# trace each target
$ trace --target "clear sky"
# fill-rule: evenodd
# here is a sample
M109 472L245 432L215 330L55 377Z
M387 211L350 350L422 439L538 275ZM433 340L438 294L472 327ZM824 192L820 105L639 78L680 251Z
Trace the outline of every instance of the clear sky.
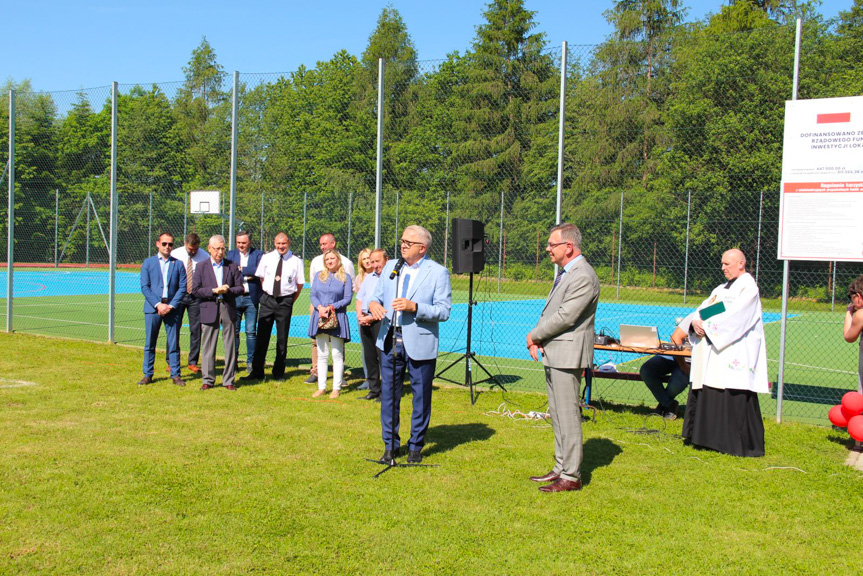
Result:
M30 79L35 91L73 90L109 85L113 80L123 84L149 84L183 79L183 68L205 35L227 72L289 72L304 64L311 67L342 49L359 56L365 48L381 10L389 3L401 13L421 60L437 60L456 50L463 53L471 44L488 1L482 0L250 0L240 1L206 0L0 0L0 54L0 81ZM526 8L536 11L537 30L545 32L549 46L601 43L611 31L602 14L612 5L612 0L525 0ZM720 9L723 0L682 0L689 8L688 20L699 19ZM824 0L820 11L827 19L852 6L854 0Z

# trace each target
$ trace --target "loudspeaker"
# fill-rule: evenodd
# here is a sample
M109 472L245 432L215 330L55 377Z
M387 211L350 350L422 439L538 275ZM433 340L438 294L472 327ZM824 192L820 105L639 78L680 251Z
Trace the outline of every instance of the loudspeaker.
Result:
M453 252L452 256L453 268L453 273L478 273L482 271L485 263L484 252L484 225L481 221L454 218L452 222L453 238Z

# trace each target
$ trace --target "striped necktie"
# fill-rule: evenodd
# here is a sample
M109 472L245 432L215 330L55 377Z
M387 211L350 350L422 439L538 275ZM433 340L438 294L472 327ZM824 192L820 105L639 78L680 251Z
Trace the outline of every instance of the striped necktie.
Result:
M554 291L560 282L565 272L564 268L560 268L556 277L555 278L552 289L552 293Z
M193 264L192 259L193 258L189 257L186 264L187 293L191 294L192 290L193 278Z

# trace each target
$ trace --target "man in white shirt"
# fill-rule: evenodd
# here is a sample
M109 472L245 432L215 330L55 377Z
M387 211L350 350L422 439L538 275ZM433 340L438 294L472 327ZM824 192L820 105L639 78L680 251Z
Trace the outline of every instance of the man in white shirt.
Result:
M280 379L284 377L288 335L293 305L305 284L304 267L302 260L290 251L290 239L285 232L279 232L274 239L275 249L262 257L255 274L261 281L263 293L261 297L258 317L257 338L252 368L247 378L259 380L264 378L264 371L270 338L275 323L277 331L277 348L272 372L273 378Z
M195 232L186 235L183 247L178 247L171 252L171 256L180 261L186 273L186 293L178 310L179 320L179 325L182 326L184 312L188 313L190 336L189 340L188 367L190 371L196 374L200 372L199 363L201 344L201 327L199 301L192 293L192 285L195 271L199 263L209 261L209 255L204 251L200 250L200 238Z
M327 250L336 249L337 243L333 234L329 233L325 233L319 239L319 245L321 254L312 259L310 265L309 274L310 284L318 273L324 269L324 259L323 255ZM317 384L318 380L317 375L317 346L313 340L312 347L312 364L309 378L305 381L306 383ZM355 269L352 262L344 255L340 253L340 258L345 271L352 279L355 278ZM314 311L313 306L310 305L309 315L312 315Z

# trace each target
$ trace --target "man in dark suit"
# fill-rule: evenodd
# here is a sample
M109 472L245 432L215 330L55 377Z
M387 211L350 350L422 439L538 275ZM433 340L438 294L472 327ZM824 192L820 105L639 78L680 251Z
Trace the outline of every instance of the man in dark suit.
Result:
M555 441L555 462L551 472L529 478L537 482L552 482L538 488L543 492L558 492L582 489L580 470L582 455L581 409L579 403L580 379L583 369L593 364L594 324L600 289L598 278L581 253L581 231L575 226L565 222L551 229L546 251L559 270L537 325L527 334L526 341L529 352L534 361L538 360L538 354L542 354L546 378L549 409Z
M222 329L225 358L222 380L223 387L229 390L237 390L233 383L236 370L236 348L235 325L237 313L235 299L243 293L242 279L236 264L224 258L225 252L225 239L220 235L213 235L208 243L209 260L200 264L194 273L193 291L200 304L200 313L202 329L202 390L207 390L215 386L215 358L220 324Z
M235 325L236 347L236 353L237 359L239 352L239 337L242 320L245 316L246 352L246 370L251 372L256 342L256 328L259 304L262 292L261 282L255 273L263 253L261 250L252 246L250 233L246 231L238 231L235 239L236 249L227 252L226 259L235 263L240 270L243 282L244 293L236 298L237 317Z
M140 275L141 291L145 300L143 307L145 318L145 338L143 368L144 377L137 384L146 385L153 381L156 345L161 325L164 323L166 328L168 362L173 383L183 387L185 383L180 376L180 359L179 332L181 317L179 309L181 302L186 294L186 282L185 271L181 263L170 255L175 241L170 233L165 232L161 234L156 242L157 255L150 257L143 262Z

